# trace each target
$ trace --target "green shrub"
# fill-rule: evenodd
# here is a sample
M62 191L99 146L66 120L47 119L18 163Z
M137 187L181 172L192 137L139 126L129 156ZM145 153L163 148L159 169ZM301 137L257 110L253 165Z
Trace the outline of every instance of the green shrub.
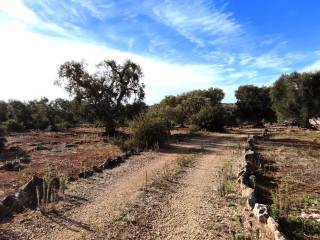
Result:
M127 139L122 136L115 136L113 137L109 137L108 139L110 143L119 147L122 151L126 151L135 148L137 148L134 141L132 137Z
M201 129L198 125L190 125L189 130L190 134L194 134L198 133Z
M4 136L5 134L5 130L2 128L0 128L0 150L4 148L6 140Z
M62 122L60 122L55 125L56 131L64 130L74 127L74 124L64 121Z
M23 123L19 122L18 121L13 119L10 119L4 123L4 127L5 126L7 131L12 132L17 132L25 130L25 125L24 127Z
M137 117L130 125L133 131L133 136L131 140L129 138L130 144L134 145L140 148L148 148L161 145L169 138L170 130L167 121L160 117L151 116L147 112L146 114L142 114Z
M202 129L205 129L209 131L223 131L224 129L224 112L223 108L219 106L215 107L207 106L209 107L203 107L197 114L193 115L192 119L192 123L197 126L198 126Z

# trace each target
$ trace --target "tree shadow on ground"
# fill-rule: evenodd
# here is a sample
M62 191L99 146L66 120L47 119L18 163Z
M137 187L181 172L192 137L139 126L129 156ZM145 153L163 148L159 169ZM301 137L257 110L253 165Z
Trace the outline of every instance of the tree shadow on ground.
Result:
M30 158L30 155L24 150L20 147L18 146L14 146L12 147L3 149L0 153L0 162L5 161L15 160L20 158L29 159L31 162Z
M44 214L44 215L46 218L54 223L58 224L58 225L70 230L74 232L80 232L81 230L85 230L91 232L92 232L92 230L90 224L85 223L78 221L74 219L69 218L64 215L57 212L53 212L53 213Z
M0 240L15 240L19 239L19 236L14 232L13 231L1 228L0 229Z
M314 142L315 141L302 140L285 138L283 139L265 139L264 141L268 144L275 146L282 146L300 148L307 148L305 147L316 149L320 149L320 143Z
M161 152L170 153L211 153L216 152L216 149L230 149L234 148L234 145L240 143L245 140L245 136L243 137L236 137L232 134L229 135L227 134L222 135L206 136L186 134L175 134L171 139L169 145L164 148L160 149Z

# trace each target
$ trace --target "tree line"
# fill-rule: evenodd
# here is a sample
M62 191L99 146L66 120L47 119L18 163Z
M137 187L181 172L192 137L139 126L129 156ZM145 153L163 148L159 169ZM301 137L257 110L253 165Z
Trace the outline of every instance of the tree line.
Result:
M309 119L320 115L320 72L283 74L271 87L259 87L251 85L240 86L235 92L236 104L226 104L222 103L224 96L223 90L218 88L210 88L206 90L195 90L174 96L166 96L160 103L147 107L143 100L145 96L144 85L141 80L143 74L141 66L127 59L123 64L119 64L112 60L105 60L98 64L94 73L88 73L86 62L69 61L59 66L58 78L54 83L64 88L71 96L72 100L58 99L50 101L46 98L27 102L23 102L16 100L0 101L0 146L3 142L4 129L8 131L21 131L31 129L45 129L54 131L68 128L81 123L93 123L100 126L104 126L106 135L111 136L115 135L117 127L124 124L130 124L131 128L135 130L136 136L140 136L140 142L148 142L153 128L163 140L173 126L184 126L189 125L193 130L205 129L211 131L223 131L226 126L232 126L247 123L261 126L266 122L273 122L294 119L300 122L302 126L308 127Z

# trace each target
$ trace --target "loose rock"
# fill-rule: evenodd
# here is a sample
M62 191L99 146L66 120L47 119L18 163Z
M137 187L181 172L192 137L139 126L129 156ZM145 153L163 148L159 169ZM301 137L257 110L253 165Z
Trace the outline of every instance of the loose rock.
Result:
M6 217L10 217L11 215L11 213L7 207L5 207L1 202L0 205L0 220L2 220L6 218Z
M15 196L19 203L21 205L28 208L35 209L38 205L38 200L42 199L43 198L45 187L46 189L45 183L43 179L36 176L32 176L34 177L27 183L19 189Z
M267 220L269 216L268 213L267 206L264 204L260 204L256 203L254 206L253 212L256 217L259 221L259 222L263 223L267 223Z

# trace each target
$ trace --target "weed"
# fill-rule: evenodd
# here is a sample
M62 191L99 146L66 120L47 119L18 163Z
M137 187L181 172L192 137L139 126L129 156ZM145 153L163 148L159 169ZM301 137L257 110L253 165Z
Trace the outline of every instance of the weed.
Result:
M182 168L191 167L193 163L194 159L195 156L193 155L186 155L179 157L177 160L177 162L178 166Z
M62 175L62 177L61 175L59 179L60 183L60 190L63 195L65 194L65 193L67 178L65 175Z
M230 239L235 240L258 240L260 237L260 233L258 229L257 230L256 232L253 231L253 227L252 222L250 222L250 226L249 233L246 233L244 221L244 218L241 216L239 216L237 217L239 228L237 231L238 232L234 231L231 232L232 238Z
M232 166L229 162L218 171L217 177L218 181L217 188L218 194L222 197L224 197L229 194L233 192L234 192L234 187L235 183L234 181L235 177L234 172Z

